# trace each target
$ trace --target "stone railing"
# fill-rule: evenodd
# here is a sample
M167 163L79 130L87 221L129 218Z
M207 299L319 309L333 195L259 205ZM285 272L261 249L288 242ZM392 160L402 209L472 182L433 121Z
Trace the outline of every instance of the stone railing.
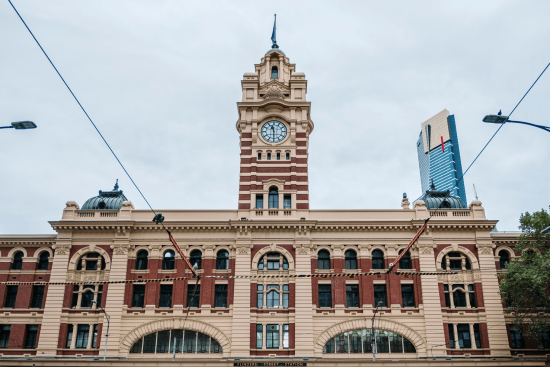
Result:
M77 211L77 218L87 218L85 219L92 218L96 219L105 218L117 218L119 213L118 211L114 211L108 210L109 211L101 210L93 211L89 211L83 210L85 211Z
M438 210L429 210L429 213L432 218L453 219L470 219L472 216L471 210L467 209L463 210L450 210L440 209Z
M276 209L273 208L269 209L256 209L252 210L252 213L253 217L260 218L270 219L277 218L281 218L290 217L294 215L295 210L293 209Z

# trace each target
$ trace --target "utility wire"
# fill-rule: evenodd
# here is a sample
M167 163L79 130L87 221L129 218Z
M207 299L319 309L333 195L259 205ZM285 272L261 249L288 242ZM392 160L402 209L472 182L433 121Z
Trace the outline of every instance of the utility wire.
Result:
M140 194L151 210L156 214L156 213L146 198L122 163L98 128L80 102L58 70L46 52L41 45L20 14L14 6L11 0L8 1L20 19L27 29L50 63L69 91L92 125L101 138L124 171Z

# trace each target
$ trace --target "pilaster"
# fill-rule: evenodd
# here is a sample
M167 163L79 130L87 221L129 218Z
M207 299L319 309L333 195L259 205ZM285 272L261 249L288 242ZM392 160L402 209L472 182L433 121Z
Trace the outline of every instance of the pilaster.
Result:
M231 356L236 357L250 356L250 279L235 279L234 286L234 296L233 307ZM238 240L235 246L236 250L235 261L235 275L250 275L251 254L252 242L248 240Z
M510 352L507 332L505 323L504 312L502 305L502 300L499 291L499 286L496 274L496 269L493 251L494 246L491 240L478 240L476 246L478 250L479 265L482 270L481 275L484 302L485 308L489 346L491 350L491 355L498 356L509 356Z
M311 278L296 278L295 282L295 355L297 357L309 357L313 356L313 317L312 283ZM294 245L296 252L295 266L296 274L307 274L311 273L311 256L310 241L309 240L296 241Z
M421 275L421 284L425 323L425 332L427 345L426 349L430 351L430 356L442 356L446 355L445 338L444 334L443 323L437 275ZM417 244L419 251L419 262L421 271L432 272L436 272L436 267L434 255L434 249L435 245L432 238L425 234L422 238L418 240Z
M58 341L60 328L65 286L61 285L50 284L48 288L40 332L39 342L37 348L37 354L46 357L54 357L57 353ZM66 278L71 246L71 237L72 233L60 233L55 245L52 246L55 252L52 260L52 266L50 282L65 282ZM76 338L76 329L73 334Z
M121 330L122 318L125 288L125 283L115 284L111 283L108 288L105 306L105 311L110 317L109 337L107 347L107 355L114 357L119 355L120 334ZM129 243L128 239L114 240L114 244L110 246L113 250L110 275L110 281L122 281L126 279L126 274L127 270ZM103 322L101 342L101 350L105 349L105 337L107 330L107 318L105 317Z

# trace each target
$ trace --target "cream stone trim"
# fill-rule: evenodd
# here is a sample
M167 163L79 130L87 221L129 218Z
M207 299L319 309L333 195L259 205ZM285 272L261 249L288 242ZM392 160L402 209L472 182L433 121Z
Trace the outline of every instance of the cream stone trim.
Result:
M15 253L19 251L23 252L24 256L23 256L24 258L28 257L27 255L27 251L25 248L21 247L17 246L19 247L15 247L10 250L7 257L10 261L13 260L13 257Z
M177 319L159 320L144 324L132 330L121 340L119 349L122 354L129 354L129 351L133 344L139 339L151 333L164 330L175 329L180 329L197 331L212 337L222 346L222 350L225 354L230 351L231 342L227 336L219 329L205 322L194 320L179 318Z
M353 250L356 254L357 261L361 259L361 252L358 246L359 245L344 245L342 249L342 255L345 260L345 252L348 250ZM359 268L359 263L358 266Z
M288 262L289 266L289 271L293 271L295 267L294 263L294 259L290 252L283 248L276 245L272 244L261 249L257 252L252 261L252 269L257 269L258 263L260 258L269 252L278 252L285 257Z
M191 245L187 250L187 254L185 254L189 257L191 256L191 252L192 252L195 250L199 250L201 253L201 261L204 255L205 257L205 251L202 247L202 245Z
M386 259L388 258L388 251L385 246L386 245L372 245L368 254L366 258L368 259L372 259L372 253L374 250L378 250L382 251L383 255L383 258Z
M372 327L370 319L366 318L351 320L335 324L324 331L315 339L314 346L314 353L322 353L323 348L327 341L343 332L358 329L369 329ZM385 330L397 333L408 339L415 347L418 354L426 353L426 343L422 336L412 329L400 323L380 317L377 321L376 329Z
M148 255L148 259L150 258L151 254L151 249L146 245L141 245L137 246L134 246L133 250L132 247L128 253L128 259L137 259L137 253L141 251L141 250L145 250L146 251Z
M110 270L111 266L111 261L110 257L107 252L100 247L94 245L90 245L79 250L72 256L69 262L67 269L69 271L76 271L77 262L81 257L88 253L92 252L96 252L100 254L104 258L105 262L105 271Z
M496 258L497 256L499 259L499 255L498 255L500 250L504 250L508 251L510 260L512 260L516 257L515 253L512 248L511 248L508 246L503 246L501 245L496 248L494 253Z
M319 251L323 250L323 249L328 251L330 255L330 257L331 261L334 257L333 252L331 245L316 245L314 250L312 252L312 258L318 258L318 255Z
M41 254L41 253L45 251L49 253L49 262L51 262L51 260L54 255L53 250L52 252L51 248L45 247L40 247L35 251L35 255L32 257L38 261Z
M443 257L447 254L451 252L460 252L466 256L470 261L472 266L472 270L479 270L479 263L475 255L468 249L463 247L456 244L447 247L442 250L438 255L436 261L436 265L437 269L442 269L441 264Z
M159 251L161 261L162 260L166 251L171 250L175 253L174 259L181 259L181 257L179 254L179 253L173 245L164 245Z

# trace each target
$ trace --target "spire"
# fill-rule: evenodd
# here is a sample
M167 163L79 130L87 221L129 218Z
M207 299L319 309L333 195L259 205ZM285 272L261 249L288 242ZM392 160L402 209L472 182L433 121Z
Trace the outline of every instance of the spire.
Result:
M118 184L118 180L117 178L116 183L114 187L114 191L118 190L119 186Z
M272 34L271 38L272 42L272 49L277 49L280 47L277 45L276 38L276 13L274 16L274 22Z

